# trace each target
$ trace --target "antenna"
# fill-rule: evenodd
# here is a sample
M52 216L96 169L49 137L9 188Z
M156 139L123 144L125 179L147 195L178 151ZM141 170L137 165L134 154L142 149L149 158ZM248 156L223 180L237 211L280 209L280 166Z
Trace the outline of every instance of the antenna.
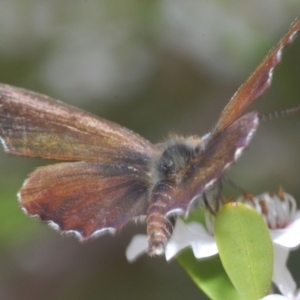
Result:
M294 113L300 112L300 106L298 106L288 109L286 109L269 113L265 114L259 114L259 120L262 121L268 121L279 118L288 116Z

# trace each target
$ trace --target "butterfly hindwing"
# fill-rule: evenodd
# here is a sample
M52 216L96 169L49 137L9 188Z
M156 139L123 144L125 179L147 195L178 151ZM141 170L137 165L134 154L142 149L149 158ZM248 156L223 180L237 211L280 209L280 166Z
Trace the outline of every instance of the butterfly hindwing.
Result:
M224 172L232 163L236 161L243 151L248 145L258 126L258 116L256 112L251 112L238 119L216 136L213 136L206 146L204 150L197 155L187 166L183 179L173 191L172 196L172 202L168 204L165 209L165 215L171 215L175 212L188 213L191 206L196 198L201 197L206 190L222 177Z
M19 200L21 205L29 215L38 215L42 220L50 222L57 225L60 230L75 232L81 239L85 239L103 232L110 231L123 227L128 221L146 216L148 204L148 191L149 179L146 172L142 169L137 169L130 166L111 163L83 162L73 162L71 163L63 163L41 167L34 171L25 182L19 193Z

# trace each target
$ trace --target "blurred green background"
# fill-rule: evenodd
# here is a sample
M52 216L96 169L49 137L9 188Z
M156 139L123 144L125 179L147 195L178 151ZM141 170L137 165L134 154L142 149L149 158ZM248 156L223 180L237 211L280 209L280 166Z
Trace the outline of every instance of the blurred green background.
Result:
M165 139L170 133L203 135L213 127L222 109L233 94L287 29L289 25L300 12L299 0L208 1L190 0L135 1L131 0L0 0L0 82L16 85L45 94L77 106L130 128L155 143ZM9 156L0 151L0 299L207 299L196 287L176 262L166 263L163 258L151 259L145 256L130 265L125 259L125 249L134 233L146 231L144 226L128 225L118 236L104 236L83 244L71 237L62 236L37 220L26 217L18 206L16 195L28 173L38 166L50 163L44 160ZM278 189L279 184L300 200L300 114L290 117L263 123L248 150L236 165L229 172L230 177L239 185L255 194ZM300 37L284 53L283 62L277 67L271 89L251 107L265 113L300 105ZM290 257L289 265L296 280L300 285L299 251L294 251Z

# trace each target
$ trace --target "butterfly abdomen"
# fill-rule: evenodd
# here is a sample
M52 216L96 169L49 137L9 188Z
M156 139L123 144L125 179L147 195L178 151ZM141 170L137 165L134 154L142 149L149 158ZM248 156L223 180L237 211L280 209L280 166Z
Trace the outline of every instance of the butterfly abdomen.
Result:
M148 252L150 256L161 255L164 253L166 244L173 232L174 222L173 218L169 218L165 217L165 208L172 200L168 192L173 187L167 183L162 181L157 184L154 189L152 193L150 204L147 214L147 224L148 246L149 244Z

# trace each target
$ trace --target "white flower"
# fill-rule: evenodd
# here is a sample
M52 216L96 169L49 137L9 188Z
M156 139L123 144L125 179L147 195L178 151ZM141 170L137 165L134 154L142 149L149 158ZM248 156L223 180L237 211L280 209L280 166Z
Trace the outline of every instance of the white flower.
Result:
M289 271L286 264L289 253L292 249L299 247L300 243L300 211L296 211L296 202L294 198L280 189L278 194L271 193L267 193L254 197L246 197L238 199L245 202L256 209L264 218L270 230L270 234L273 242L274 250L274 261L273 276L272 280L276 285L281 293L286 297L282 299L300 299L296 284Z
M290 251L289 248L280 246L280 245L274 243L274 258L273 275L272 280L276 285L281 293L287 297L287 299L294 299L294 296L296 293L297 286L291 274L286 265L288 256Z
M165 256L167 261L174 257L183 249L187 247L191 246L195 257L198 259L206 257L212 256L218 253L217 245L213 236L209 234L205 228L201 224L194 222L186 224L180 219L177 219L173 234L166 246Z
M297 289L296 284L289 271L286 264L289 253L292 249L299 247L300 243L300 211L296 211L296 203L293 197L285 192L281 189L277 194L271 193L267 193L254 197L250 195L245 195L237 200L251 206L261 214L265 220L269 228L274 247L274 265L272 281L275 283L282 295L269 295L263 298L265 300L277 299L300 300L300 293ZM187 247L191 247L196 258L198 259L215 255L218 251L213 234L213 218L206 212L206 230L202 224L194 222L185 224L180 218L178 218L171 238L167 244L165 254L167 260L169 260L177 255L183 249ZM139 256L147 251L148 247L147 239L147 235L138 235L133 238L127 249L126 254L128 260L133 261Z
M126 256L128 261L130 262L134 262L138 257L147 252L148 248L148 239L147 235L139 234L140 235L135 235L132 239L126 250Z
M299 291L298 293L295 297L291 298L278 294L271 294L266 296L261 299L262 300L289 300L293 299L294 300L299 300L300 298L300 296Z
M178 218L175 225L172 236L168 242L166 246L165 255L167 261L174 257L183 249L187 247L191 246L192 249L196 258L202 258L212 256L218 253L217 245L213 236L207 232L207 231L200 223L193 222L186 224L182 220ZM139 256L147 252L148 248L148 240L146 235L135 235L127 248L126 253L127 260L131 262L135 261Z

